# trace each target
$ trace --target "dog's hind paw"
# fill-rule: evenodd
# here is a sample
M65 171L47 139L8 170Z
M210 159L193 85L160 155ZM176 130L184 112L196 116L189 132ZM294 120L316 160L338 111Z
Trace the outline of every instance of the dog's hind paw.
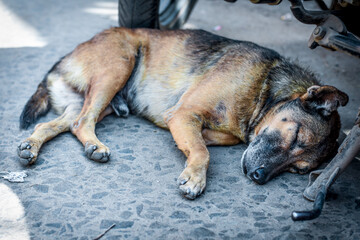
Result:
M179 176L178 181L179 188L181 192L184 196L185 197L192 200L199 196L204 190L206 186L206 170L202 171L198 173L194 172L190 167L186 167L188 168L185 168L181 175Z
M110 150L105 146L98 147L97 145L87 143L85 146L85 153L88 158L97 162L104 163L109 161L110 159Z
M20 158L20 163L25 166L33 164L36 160L37 156L37 150L33 143L30 141L24 141L18 145L17 151L18 155Z

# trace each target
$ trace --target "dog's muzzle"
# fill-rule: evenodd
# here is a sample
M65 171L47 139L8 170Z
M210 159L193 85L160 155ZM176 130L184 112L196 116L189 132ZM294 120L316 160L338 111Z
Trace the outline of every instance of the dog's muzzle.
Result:
M249 149L246 149L243 154L241 160L241 165L243 173L249 178L256 183L261 185L266 183L267 179L267 175L263 165L259 167L251 169L248 169L245 162L247 151Z

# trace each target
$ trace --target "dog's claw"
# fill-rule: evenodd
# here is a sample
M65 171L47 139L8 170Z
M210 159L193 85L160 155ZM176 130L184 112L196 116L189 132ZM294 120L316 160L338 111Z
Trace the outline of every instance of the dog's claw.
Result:
M106 147L104 148L100 148L96 145L86 144L85 147L85 153L88 158L97 162L104 163L109 161L110 157L110 152Z
M178 185L183 185L189 180L184 179L182 180L180 180Z

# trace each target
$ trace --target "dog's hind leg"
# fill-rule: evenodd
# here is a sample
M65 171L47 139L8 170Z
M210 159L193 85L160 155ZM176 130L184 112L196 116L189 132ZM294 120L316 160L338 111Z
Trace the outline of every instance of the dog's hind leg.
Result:
M193 199L201 194L205 188L206 184L206 174L209 163L209 153L206 147L205 142L202 136L202 122L201 118L192 112L183 111L179 111L173 115L172 118L168 120L167 124L178 147L187 157L187 166L178 178L179 187L186 198Z
M89 88L85 95L85 101L81 112L71 127L72 132L84 146L86 156L91 159L98 162L107 162L110 156L110 152L109 148L99 141L95 134L95 126L99 119L103 118L103 111L106 115L108 105L117 92L124 86L131 73L132 67L128 66L124 66L124 71L115 75L109 74L93 79L93 83Z
M57 118L49 122L37 124L35 130L31 136L21 143L18 147L18 155L20 156L21 160L20 160L23 165L33 164L36 160L40 149L43 144L53 138L59 134L63 132L69 131L71 125L76 118L79 113L81 109L81 105L77 104L71 104L67 106L63 114Z

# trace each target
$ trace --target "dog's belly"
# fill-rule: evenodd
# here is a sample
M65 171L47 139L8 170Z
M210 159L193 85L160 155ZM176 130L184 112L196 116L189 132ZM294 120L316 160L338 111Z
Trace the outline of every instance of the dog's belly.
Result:
M156 72L156 75L151 71L146 70L144 65L140 63L120 93L123 97L132 114L138 115L146 118L162 128L168 128L163 118L166 111L175 105L191 85L193 81L189 76L187 77L180 73L176 73L172 72L170 76L167 72L162 73Z

